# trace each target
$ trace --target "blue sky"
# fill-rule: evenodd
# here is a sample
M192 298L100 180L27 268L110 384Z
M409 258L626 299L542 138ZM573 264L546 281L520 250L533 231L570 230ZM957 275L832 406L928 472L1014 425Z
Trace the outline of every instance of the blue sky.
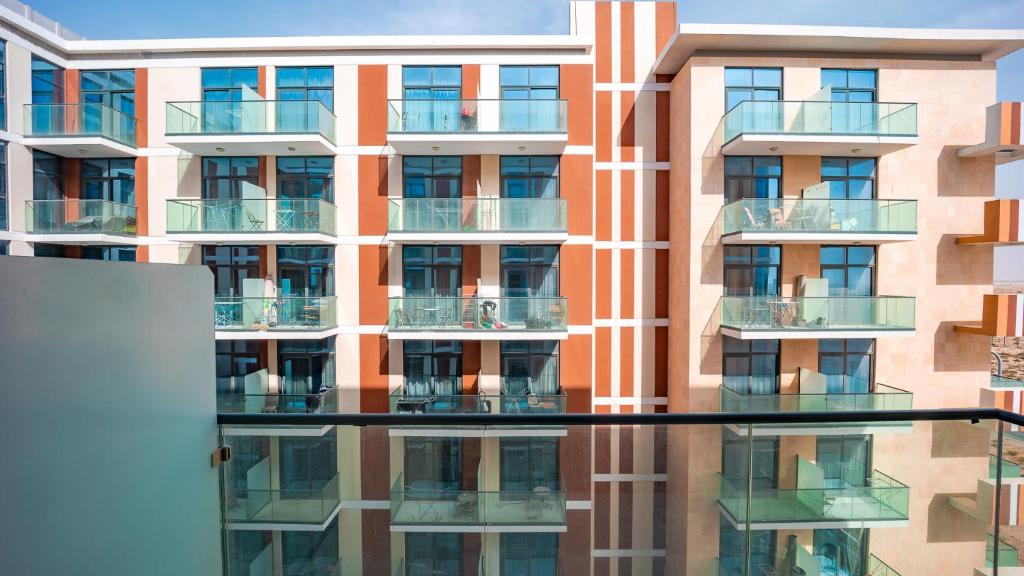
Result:
M568 0L322 0L176 0L172 2L140 2L136 0L97 0L102 9L83 9L82 0L36 0L28 3L41 12L91 39L154 38L212 36L243 36L380 34L560 34L568 32ZM760 0L686 0L680 3L680 19L685 22L755 23L927 27L1000 28L1024 28L1024 0L787 0L779 3ZM998 66L998 96L1000 100L1024 100L1024 50L1002 60ZM1024 247L997 249L996 279L1024 281ZM1024 198L1024 161L997 169L997 196Z

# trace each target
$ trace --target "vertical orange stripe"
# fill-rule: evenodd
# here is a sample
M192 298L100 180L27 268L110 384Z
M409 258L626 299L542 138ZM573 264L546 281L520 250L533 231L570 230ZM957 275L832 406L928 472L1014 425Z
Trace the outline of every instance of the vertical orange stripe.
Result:
M66 69L64 72L64 102L71 104L80 103L80 71L77 69Z
M635 56L635 49L634 40L635 34L634 11L634 4L631 2L623 2L618 4L620 8L620 81L625 83L634 82Z
M388 408L388 342L386 336L374 334L361 334L359 338L360 346L360 412L387 412Z
M634 269L635 251L631 249L621 249L621 268L620 272L621 284L621 300L620 317L626 319L630 319L634 318Z
M359 201L358 205L360 234L367 235L383 235L387 228L387 201L388 179L387 168L388 158L384 156L363 155L358 157L358 191Z
M997 335L1014 336L1017 332L1016 318L1017 300L1018 296L1014 295L1008 295L1007 299L1002 300L1005 306L1000 315L1005 315L1006 321L1006 330L1000 334L997 330Z
M358 143L362 146L384 146L387 142L386 136L387 124L387 65L359 65L358 72L358 108L359 112L358 133Z
M1010 227L1008 241L1015 242L1019 240L1020 226L1020 200L1016 199L1011 199L1008 204L1009 210Z
M669 162L670 140L669 136L670 130L670 92L660 91L655 93L656 131L655 161L659 162Z
M568 213L567 222L569 235L592 235L593 223L593 204L594 200L593 187L593 157L588 155L566 155L561 157L559 169L560 187L560 194L565 200L566 209Z
M609 397L611 394L611 379L610 370L611 348L611 328L603 327L597 327L595 331L595 396L600 397Z
M655 173L655 204L656 208L655 219L655 240L660 241L668 241L670 225L669 220L670 188L670 175L669 171L660 170Z
M668 361L668 327L655 327L655 338L654 355L655 369L654 390L655 396L662 397L667 397L668 393L668 373L667 369Z
M367 245L359 245L359 324L382 325L387 322L388 312L388 250L387 246Z
M621 199L619 208L620 212L620 239L623 241L633 241L635 237L634 214L635 216L635 171L631 170L623 170L621 173Z
M466 155L462 157L463 166L462 193L463 197L476 197L480 183L481 165L481 159L480 155Z
M620 376L619 397L631 397L634 393L633 369L634 363L634 346L633 337L634 329L631 327L621 327L620 332Z
M577 325L591 325L592 311L592 280L593 276L592 263L592 245L571 244L561 246L559 257L560 269L562 276L572 280L561 285L562 294L566 297L568 310L567 318L570 324Z
M591 336L586 334L573 334L559 344L560 375L560 383L567 393L567 411L574 413L589 413L591 409L593 393L592 347L593 343Z
M677 28L677 6L676 2L664 2L658 1L655 6L655 54L659 56Z
M621 124L619 131L620 160L623 162L632 162L635 158L635 149L636 143L635 132L636 128L635 124L635 93L631 91L624 91L620 93L620 112Z
M148 126L149 122L148 95L149 82L148 79L148 68L137 68L135 71L135 106L136 128L136 146L140 148L148 146Z
M655 258L655 318L669 318L669 313L668 297L669 289L669 250L665 249L656 249L654 254Z
M611 114L612 98L612 93L605 91L598 91L595 96L596 102L595 131L595 140L596 160L599 162L607 162L611 161L612 155L611 151L612 139Z
M481 367L481 343L478 341L464 341L462 358L463 368L463 393L468 394L476 394L478 391L478 378Z
M596 207L596 240L601 241L610 241L612 238L612 227L611 223L613 211L612 202L611 186L612 172L607 170L597 170L596 175L595 199Z
M268 98L268 80L267 82L268 74L268 66L258 66L257 89L257 93L264 98Z
M479 90L480 78L480 64L462 64L462 98L469 100L477 99Z
M595 253L595 281L597 286L596 293L596 317L600 319L611 319L611 258L612 252L608 249L597 249Z
M566 100L568 119L568 145L591 145L593 140L593 70L591 65L585 64L564 64L560 66L559 93L561 98Z
M139 236L144 236L149 234L148 223L148 209L149 205L148 182L148 157L144 156L140 156L135 159L135 181L136 213L136 234Z
M148 245L140 245L136 247L136 262L141 263L150 262L150 253Z
M1022 102L1014 102L1011 106L1012 113L1011 120L1011 129L1010 140L1012 144L1017 145L1021 144L1021 124L1022 118L1021 116Z
M612 59L611 32L612 26L610 2L597 2L595 6L595 43L596 81L600 83L607 83L612 81Z

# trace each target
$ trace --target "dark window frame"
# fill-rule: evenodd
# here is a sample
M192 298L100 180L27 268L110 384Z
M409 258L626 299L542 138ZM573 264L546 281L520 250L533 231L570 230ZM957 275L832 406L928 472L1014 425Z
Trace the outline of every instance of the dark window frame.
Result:
M825 278L825 270L844 270L844 290L849 290L849 272L850 268L868 268L871 272L871 294L862 297L872 297L877 296L878 284L878 247L871 245L828 245L826 244L819 247L819 278ZM851 249L871 249L873 252L872 263L867 265L861 264L855 264L851 266L849 262L849 253ZM843 264L828 264L822 263L821 252L824 249L842 249L843 255ZM830 284L829 289L831 297L832 286ZM849 294L837 295L835 296L849 296Z
M728 360L733 359L745 360L747 378L753 376L754 357L765 357L774 356L775 362L774 376L775 376L774 388L771 394L781 394L781 340L747 340L733 339L727 336L723 336L722 347L722 368L723 386L741 395L752 395L749 387L744 391L735 390L725 385L725 378L731 376L726 371ZM731 351L727 350L725 338L729 338L733 341L744 343L747 349L743 351ZM771 342L775 342L775 351L754 350L755 346L762 346Z
M726 204L748 198L763 198L756 195L750 196L742 195L730 200L730 182L750 182L749 190L756 193L759 180L776 181L777 196L765 196L764 198L782 198L784 194L783 186L784 168L784 156L726 156L724 165L739 164L740 160L749 161L750 170L741 174L730 174L728 167L724 171L724 195ZM778 176L766 176L757 174L757 161L769 158L778 160Z
M724 82L724 100L727 112L740 103L738 102L731 107L728 106L730 90L750 90L752 98L739 101L780 101L784 98L784 84L785 84L783 67L761 66L756 67L744 66L728 66L724 68L723 79L727 76L729 70L751 70L751 84L747 85L730 85L726 79ZM778 71L779 75L779 83L777 86L773 85L759 85L754 80L754 73L759 70L769 70ZM767 99L757 98L756 94L758 90L773 90L777 91L777 97L773 99Z

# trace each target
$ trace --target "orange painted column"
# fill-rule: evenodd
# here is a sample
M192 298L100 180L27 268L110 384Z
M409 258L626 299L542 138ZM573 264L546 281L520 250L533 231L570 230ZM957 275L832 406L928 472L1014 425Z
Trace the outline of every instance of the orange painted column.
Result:
M80 102L80 71L76 69L66 69L64 72L64 102L67 104L75 104ZM79 109L74 107L65 107L63 116L65 125L64 127L66 134L76 134L81 128L81 113Z
M135 129L136 147L141 149L148 146L149 115L148 97L149 77L148 68L136 68L135 73L135 110L136 124ZM148 221L149 196L148 191L148 157L140 156L135 159L136 236L145 236L149 234ZM148 262L150 258L148 245L139 245L136 250L136 262Z

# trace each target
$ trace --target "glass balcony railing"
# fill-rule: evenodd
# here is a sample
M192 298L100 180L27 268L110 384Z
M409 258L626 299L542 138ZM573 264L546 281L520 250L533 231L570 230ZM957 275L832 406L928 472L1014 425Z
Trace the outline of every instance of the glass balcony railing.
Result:
M256 331L319 331L337 327L336 298L331 296L319 297L218 297L214 300L215 330Z
M917 202L912 200L845 199L759 198L738 200L723 206L723 235L742 233L846 234L917 234Z
M26 225L28 233L43 234L106 234L132 236L136 234L137 223L135 206L104 200L61 199L57 200L26 200Z
M556 198L508 198L464 197L460 198L413 198L393 199L389 201L389 233L403 232L456 233L485 233L504 232L508 233L553 232L565 233L567 229L566 199Z
M337 388L332 387L317 394L217 394L217 413L334 413L338 412Z
M999 540L998 563L999 567L1018 567L1020 561L1018 549L1002 539ZM986 567L992 568L995 562L996 554L995 555L994 537L990 533L987 538L986 557Z
M871 554L868 559L866 576L902 576L890 566L875 556Z
M245 135L294 134L319 134L334 144L336 117L322 102L315 100L243 100L239 101L204 101L168 102L166 106L166 134L175 136L188 135Z
M869 393L841 393L753 394L741 394L725 387L720 387L722 412L739 413L789 412L825 412L891 410L908 410L912 408L913 393L881 384L877 384L874 391Z
M566 330L567 304L565 297L409 297L390 297L389 304L388 330L395 332L438 331L457 333L462 332L546 332Z
M410 414L431 413L501 414L558 414L566 412L566 393L560 386L556 394L537 394L533 393L513 394L476 394L454 395L432 394L417 387L396 388L389 396L389 412L394 413ZM431 389L444 389L439 386Z
M102 137L130 147L136 147L136 118L101 103L78 103L76 104L25 104L25 123L26 137L34 138L55 137Z
M563 100L509 100L409 99L409 100L388 100L388 131L392 133L417 133L421 134L442 133L567 133L567 102Z
M994 388L1017 388L1024 387L1024 382L1018 379L1002 376L992 375L990 385Z
M731 482L719 474L719 503L738 523L747 524L748 510L751 523L804 523L842 521L846 522L907 520L909 511L909 488L901 483L875 470L864 487L829 488L765 489L751 489L749 503L746 486Z
M844 296L815 297L735 296L724 296L721 303L721 326L742 331L776 331L797 333L815 331L910 331L915 330L915 299L911 297L878 296L872 297Z
M816 136L849 135L873 137L892 136L917 136L917 104L907 103L805 101L742 101L727 112L722 120L723 143L727 143L741 135L783 135Z
M332 236L336 234L336 205L316 198L274 199L171 199L166 202L167 233L228 233L243 234L288 233L318 233Z
M999 458L995 455L990 455L989 464L989 479L995 479L997 474L997 466L1001 466L1001 477L1003 481L1014 479L1020 479L1022 469L1022 465L1004 458Z
M430 489L407 486L400 474L391 489L391 521L393 525L458 525L462 526L483 525L560 525L565 523L566 496L564 491L541 485L529 491L499 491L447 490Z
M301 490L287 489L243 489L225 488L224 499L224 521L230 523L320 524L327 521L339 505L340 500L338 476L334 476L320 489Z

